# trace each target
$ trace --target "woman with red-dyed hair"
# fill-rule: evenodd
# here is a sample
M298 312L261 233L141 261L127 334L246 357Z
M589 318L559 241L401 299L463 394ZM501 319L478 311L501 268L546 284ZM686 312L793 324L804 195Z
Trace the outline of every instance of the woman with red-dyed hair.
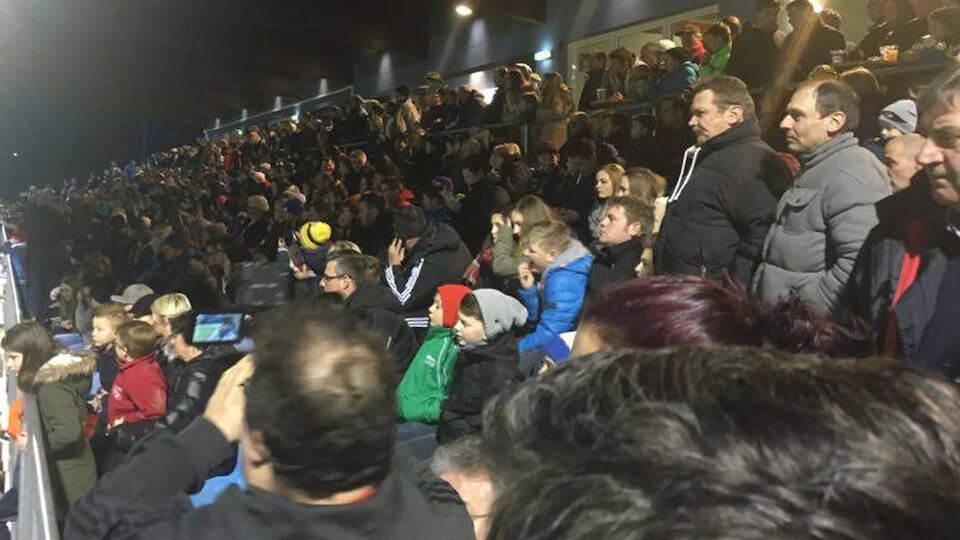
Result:
M800 353L818 353L833 356L858 356L864 353L865 337L835 324L798 299L787 299L772 307L766 307L750 297L741 287L694 276L659 276L634 280L606 288L585 306L571 356L580 356L603 350L684 346L762 346Z

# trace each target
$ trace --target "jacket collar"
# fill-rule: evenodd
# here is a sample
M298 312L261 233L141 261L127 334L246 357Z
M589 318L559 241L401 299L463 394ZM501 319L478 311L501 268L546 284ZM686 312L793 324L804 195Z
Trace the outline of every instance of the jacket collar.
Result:
M608 258L613 261L618 261L624 258L625 255L642 251L644 237L642 235L625 242L611 246L604 246L602 250L607 254Z
M852 132L848 132L839 135L825 142L811 151L797 155L798 160L800 161L804 169L809 169L821 163L841 151L859 145L859 141Z
M733 126L726 131L714 137L703 144L704 151L709 152L715 151L739 142L745 139L759 137L759 128L755 121L745 121Z
M96 360L93 356L85 355L78 355L67 353L62 353L53 357L40 368L37 373L35 379L35 384L55 382L76 375L87 375L92 374L96 366Z

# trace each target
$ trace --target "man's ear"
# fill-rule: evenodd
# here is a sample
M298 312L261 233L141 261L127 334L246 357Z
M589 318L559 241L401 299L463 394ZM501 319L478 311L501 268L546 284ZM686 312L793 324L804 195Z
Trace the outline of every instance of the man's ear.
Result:
M264 441L264 436L262 430L252 429L245 427L244 429L248 430L248 444L244 448L244 452L248 457L252 466L259 467L272 462L272 457Z
M846 114L841 111L837 111L828 115L826 119L827 121L827 127L828 133L832 136L842 131L846 124L847 119Z
M744 113L743 108L737 105L730 105L724 112L725 120L731 125L743 122L744 118Z
M631 237L638 237L643 232L643 228L641 222L633 222L628 225L628 231Z

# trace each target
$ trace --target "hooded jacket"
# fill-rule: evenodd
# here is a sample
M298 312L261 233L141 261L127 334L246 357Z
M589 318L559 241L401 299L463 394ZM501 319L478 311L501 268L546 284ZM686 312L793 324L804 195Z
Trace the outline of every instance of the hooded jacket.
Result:
M112 387L108 404L108 417L111 424L121 418L124 424L131 424L145 420L155 419L166 413L167 382L155 356L151 354L122 364Z
M461 347L449 389L449 394L443 404L437 429L437 440L441 445L468 435L481 433L482 428L482 409L488 399L497 395L506 388L521 381L523 377L519 369L519 357L516 338L508 332L492 338L482 344Z
M465 270L471 261L471 257L461 239L451 227L443 224L435 224L430 226L411 251L407 253L402 264L395 266L387 266L384 271L384 281L400 304L401 313L412 328L428 328L427 310L432 302L437 289L440 285L460 283Z
M353 294L344 301L344 308L357 316L386 339L386 348L393 358L394 364L394 370L398 378L403 377L416 351L416 342L410 329L403 317L397 311L399 307L389 290L377 283L369 282L359 282Z
M860 147L857 138L850 133L844 133L822 144L813 151L798 156L802 166L794 186L783 195L777 207L775 220L765 240L762 261L753 280L752 289L763 302L773 303L791 294L811 304L822 313L833 314L845 289L861 247L869 232L878 222L874 204L891 193L884 166L867 150Z
M456 343L453 330L442 326L430 326L424 342L418 350L397 390L398 416L406 422L436 423L440 417L441 407L447 396L459 349Z
M660 79L650 84L646 92L645 101L656 102L661 98L666 96L680 93L689 88L697 81L699 70L698 64L688 61L681 64L673 70L667 73Z
M74 539L138 538L144 540L168 540L185 539L230 540L242 538L269 540L348 540L375 539L393 540L436 539L465 540L473 538L473 526L457 493L398 448L389 474L370 497L352 505L320 505L302 504L252 486L243 489L231 485L212 505L194 509L185 493L205 481L207 471L228 457L234 449L216 428L205 419L199 417L180 434L164 429L146 442L143 450L103 479L91 494L78 503L68 520L64 537Z
M43 429L43 434L49 466L50 482L54 497L58 518L62 519L73 504L95 485L97 474L93 453L85 436L84 428L87 418L87 401L91 387L92 376L97 361L92 357L64 353L53 357L38 370L34 382L34 388Z
M701 66L699 74L700 78L706 78L718 76L724 74L731 56L732 49L731 45L727 45L710 55L708 62Z
M669 198L665 216L656 240L654 260L657 274L677 274L694 275L720 279L728 273L746 288L759 261L764 239L773 220L778 199L790 184L791 174L784 162L760 137L757 123L747 121L736 125L699 146L687 150L681 174Z
M563 333L574 329L584 302L593 255L577 240L573 240L568 248L556 257L549 267L544 271L538 287L520 289L519 296L528 312L528 321L537 321L535 331L519 340L519 352L542 348L545 344Z

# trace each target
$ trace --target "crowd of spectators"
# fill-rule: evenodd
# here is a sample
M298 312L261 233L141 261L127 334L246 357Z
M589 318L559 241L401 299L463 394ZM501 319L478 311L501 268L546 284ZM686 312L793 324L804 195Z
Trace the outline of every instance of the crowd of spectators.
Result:
M432 72L421 89L398 88L388 100L365 99L180 147L54 187L32 188L14 204L19 220L7 224L27 321L7 330L1 346L22 393L35 397L43 426L9 426L19 445L31 429L44 432L59 523L68 538L714 538L957 538L960 483L960 331L960 68L946 65L935 80L886 89L867 67L836 70L835 51L871 66L881 47L898 46L906 62L956 58L960 7L945 4L917 14L909 2L868 0L873 26L859 45L847 45L836 10L816 14L807 0L793 0L786 8L794 32L780 36L778 1L758 0L752 23L728 17L703 32L686 27L679 45L667 40L593 56L579 101L558 73L539 75L522 63L498 68L492 103L468 87L449 88ZM196 337L198 315L235 312L253 320L247 338L207 344ZM629 100L651 103L648 112L629 117L615 106ZM754 90L771 85L786 95L774 108ZM229 474L235 484L221 493L216 479ZM530 125L526 149L517 125Z

